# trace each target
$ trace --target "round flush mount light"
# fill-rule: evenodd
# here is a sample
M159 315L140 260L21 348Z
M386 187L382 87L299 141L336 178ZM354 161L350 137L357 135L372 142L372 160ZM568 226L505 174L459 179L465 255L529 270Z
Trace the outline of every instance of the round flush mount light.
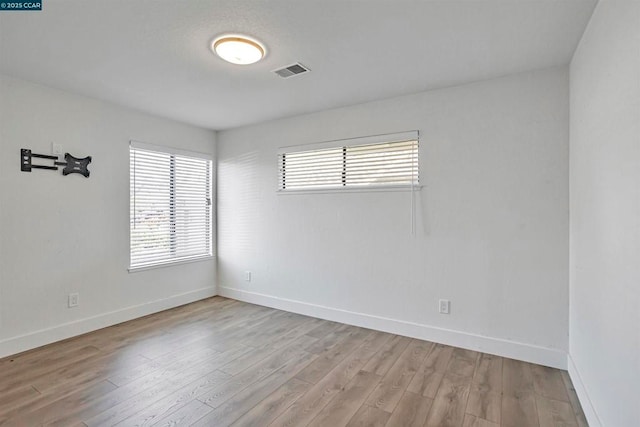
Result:
M252 64L261 60L266 55L266 50L263 44L254 39L241 35L225 35L217 38L212 42L211 47L213 51L221 58L226 61L234 64L245 65Z

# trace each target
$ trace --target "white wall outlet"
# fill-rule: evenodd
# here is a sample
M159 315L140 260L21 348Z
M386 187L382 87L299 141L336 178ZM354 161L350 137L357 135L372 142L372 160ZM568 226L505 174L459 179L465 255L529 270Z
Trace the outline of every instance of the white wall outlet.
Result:
M450 300L442 299L440 299L439 302L439 313L444 314L450 314Z
M62 155L63 153L63 148L62 144L61 144L53 142L51 144L51 150L53 155Z
M69 308L76 307L79 305L79 293L70 293L68 296L68 306Z
M245 281L250 282L252 278L252 274L251 271L245 271Z

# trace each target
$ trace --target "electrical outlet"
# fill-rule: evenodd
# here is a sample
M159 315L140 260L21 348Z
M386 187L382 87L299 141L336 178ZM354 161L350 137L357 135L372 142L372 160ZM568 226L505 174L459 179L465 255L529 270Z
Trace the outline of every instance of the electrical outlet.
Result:
M79 293L70 293L68 296L68 306L69 308L76 307L79 305Z
M250 282L252 278L252 274L251 271L245 271L245 281Z
M439 313L444 314L450 314L450 300L442 299L440 299L439 302Z
M63 148L62 144L52 142L51 145L52 146L51 149L53 155L62 155L63 153Z

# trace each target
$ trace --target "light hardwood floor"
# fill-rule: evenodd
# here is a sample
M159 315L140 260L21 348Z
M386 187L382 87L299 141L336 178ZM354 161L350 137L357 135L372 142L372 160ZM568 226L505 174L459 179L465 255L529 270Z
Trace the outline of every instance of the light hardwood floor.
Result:
M215 426L456 426L468 427L587 426L567 372L514 360L294 314L219 297L214 297L0 360L0 425L19 426L57 425L64 426L174 426L178 425Z

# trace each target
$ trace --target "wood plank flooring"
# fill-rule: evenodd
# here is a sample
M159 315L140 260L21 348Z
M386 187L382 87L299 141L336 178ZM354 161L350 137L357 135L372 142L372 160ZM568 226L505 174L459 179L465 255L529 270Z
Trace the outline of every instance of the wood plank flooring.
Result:
M284 426L411 426L466 427L587 426L567 372L495 356L294 314L219 297L209 299L155 314L0 360L0 425L5 426Z

